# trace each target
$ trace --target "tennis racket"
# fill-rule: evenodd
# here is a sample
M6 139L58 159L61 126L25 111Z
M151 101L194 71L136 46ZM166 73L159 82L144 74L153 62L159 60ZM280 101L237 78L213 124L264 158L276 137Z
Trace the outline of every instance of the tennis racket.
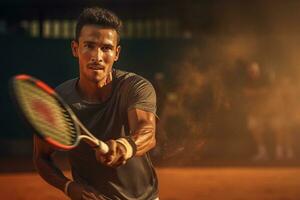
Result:
M108 152L108 146L103 141L99 140L89 132L79 120L71 109L55 91L49 86L43 82L29 75L22 74L14 76L11 81L11 91L12 96L15 101L16 107L24 120L34 132L34 133L51 145L60 150L69 150L76 147L82 139L94 148L99 148L102 153L104 154Z

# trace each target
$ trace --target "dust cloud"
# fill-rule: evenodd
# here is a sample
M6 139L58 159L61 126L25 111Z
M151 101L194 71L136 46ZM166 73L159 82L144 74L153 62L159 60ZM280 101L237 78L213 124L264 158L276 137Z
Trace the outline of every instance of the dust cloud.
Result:
M189 164L198 163L205 159L258 161L295 159L298 149L293 141L297 136L296 130L300 125L299 111L300 83L299 79L300 61L299 57L300 47L300 23L298 25L300 2L290 1L254 1L250 4L237 1L228 1L231 3L223 2L213 3L210 11L211 23L208 31L194 25L192 30L194 43L185 49L180 63L176 63L169 67L169 74L164 75L170 80L157 79L157 85L168 85L160 88L158 96L160 103L160 119L158 125L158 147L155 153L167 162L173 159L176 163Z

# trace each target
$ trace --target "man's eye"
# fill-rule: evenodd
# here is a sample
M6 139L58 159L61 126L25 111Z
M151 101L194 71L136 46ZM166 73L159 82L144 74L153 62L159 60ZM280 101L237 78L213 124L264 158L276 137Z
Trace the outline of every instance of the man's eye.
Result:
M90 44L86 44L85 47L91 49L95 48L94 47L94 45Z
M112 49L111 47L107 46L103 47L102 48L103 51L108 51Z

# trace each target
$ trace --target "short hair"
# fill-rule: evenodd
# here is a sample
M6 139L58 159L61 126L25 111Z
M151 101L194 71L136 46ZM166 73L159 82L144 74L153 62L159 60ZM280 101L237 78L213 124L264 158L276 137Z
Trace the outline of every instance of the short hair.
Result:
M109 10L98 7L89 7L91 8L86 8L82 11L77 20L75 36L75 41L79 41L80 34L83 27L83 26L88 25L98 25L104 28L110 28L116 30L118 37L118 42L119 44L122 25L122 21L118 18L116 14Z

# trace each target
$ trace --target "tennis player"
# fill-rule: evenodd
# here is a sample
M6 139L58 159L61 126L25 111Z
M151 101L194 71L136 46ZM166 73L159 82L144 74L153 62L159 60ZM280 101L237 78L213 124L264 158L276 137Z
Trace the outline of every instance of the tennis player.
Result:
M76 29L76 36L71 44L73 56L78 58L79 68L79 77L63 83L55 89L71 107L83 124L98 138L106 142L109 147L109 153L103 154L98 150L93 148L85 142L81 142L79 146L68 152L73 180L68 179L55 164L52 158L55 149L37 137L34 137L34 163L41 177L50 184L62 191L73 200L91 199L116 200L158 200L158 181L152 164L148 154L149 150L155 146L156 94L151 84L141 76L113 68L113 64L118 60L121 51L120 40L120 34L122 23L118 17L110 11L96 7L91 7L83 10L78 19Z

